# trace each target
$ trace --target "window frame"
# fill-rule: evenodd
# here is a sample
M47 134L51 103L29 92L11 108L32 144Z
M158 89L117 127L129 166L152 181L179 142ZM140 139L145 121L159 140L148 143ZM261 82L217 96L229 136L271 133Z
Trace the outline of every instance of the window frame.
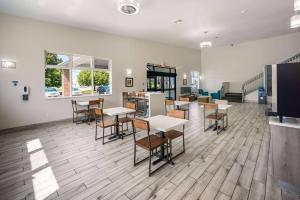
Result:
M44 50L44 86L43 84L44 97L49 100L57 99L78 98L90 97L105 96L110 96L113 94L112 91L112 59L95 56L89 56L87 55L74 53L74 54L57 51ZM103 71L108 73L109 75L109 94L100 94L96 92L94 94L94 90L92 90L92 94L85 95L75 96L72 95L72 90L73 86L72 81L73 81L72 76L72 70L83 70L86 69L90 71L91 73L91 85L93 89L94 87L94 71ZM70 96L46 97L45 94L45 88L44 90L46 83L45 74L45 70L49 68L50 69L68 69L70 70L69 75L70 85ZM46 60L47 53L50 53L60 55L65 55L69 57L70 62L68 66L56 65L47 65ZM75 56L86 56L91 58L91 60L90 67L74 67L73 58ZM108 61L108 69L99 69L95 68L95 59L100 59Z

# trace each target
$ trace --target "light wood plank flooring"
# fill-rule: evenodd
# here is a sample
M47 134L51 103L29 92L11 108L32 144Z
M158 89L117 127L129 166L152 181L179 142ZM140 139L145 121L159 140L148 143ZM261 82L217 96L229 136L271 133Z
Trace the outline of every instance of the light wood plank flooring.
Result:
M164 200L190 200L195 199L208 200L212 199L221 200L241 200L245 199L254 200L266 199L268 200L295 199L299 198L285 192L276 186L272 176L272 170L270 146L270 132L267 119L264 115L264 107L256 104L236 104L229 110L229 128L218 136L214 131L203 132L203 114L197 102L191 105L190 121L186 128L186 153L181 155L174 160L175 166L167 165L151 177L148 177L148 160L138 166L133 167L133 140L132 136L108 144L102 145L101 141L94 141L95 124L81 124L77 125L67 122L35 129L0 135L0 199L75 199L140 200L147 199ZM173 143L174 152L181 150L181 139ZM146 155L143 150L138 150L138 159Z

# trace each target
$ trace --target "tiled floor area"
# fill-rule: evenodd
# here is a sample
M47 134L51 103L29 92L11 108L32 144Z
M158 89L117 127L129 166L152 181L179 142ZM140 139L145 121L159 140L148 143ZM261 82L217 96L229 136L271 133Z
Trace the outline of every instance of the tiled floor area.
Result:
M2 135L0 137L0 199L88 199L127 200L162 199L177 200L185 199L222 200L233 199L238 200L247 199L252 200L269 199L300 199L279 189L275 184L272 178L272 170L270 148L270 133L267 119L264 115L263 106L255 104L236 104L229 110L229 128L218 136L214 131L203 132L203 114L199 105L195 102L191 107L190 121L186 128L186 153L176 158L174 166L167 165L151 177L148 177L148 160L137 167L133 167L133 139L131 135L124 139L103 145L100 140L95 142L94 137L95 124L88 125L84 124L77 125L68 122L60 123L54 126L41 127L30 130ZM174 151L182 147L180 139L173 146ZM139 150L139 158L143 157L143 150Z

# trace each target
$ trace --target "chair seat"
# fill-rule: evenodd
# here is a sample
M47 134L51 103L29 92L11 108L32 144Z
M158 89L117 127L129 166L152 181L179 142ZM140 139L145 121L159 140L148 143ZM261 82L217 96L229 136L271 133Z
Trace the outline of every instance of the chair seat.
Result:
M166 138L162 138L155 135L150 135L151 149L150 146L149 142L148 137L145 137L136 141L136 145L137 145L147 150L152 150L157 148L162 145L167 143L168 141L168 139Z
M189 111L189 108L179 108L179 110L185 111Z
M116 126L117 124L115 121L111 120L104 120L103 122L99 122L98 125L99 126L102 128L113 127L111 126Z
M205 117L208 119L219 120L226 116L228 114L224 113L218 113L217 115L215 114L210 114L207 116Z
M127 123L132 121L132 118L128 117L121 117L123 118L119 118L119 122L122 123Z
M169 130L171 131L167 131L165 134L165 137L171 140L175 139L176 138L181 137L183 134L183 132L176 130ZM156 135L158 135L161 133L156 133Z
M78 111L74 111L74 113L80 114L84 113L88 113L88 110L76 110Z

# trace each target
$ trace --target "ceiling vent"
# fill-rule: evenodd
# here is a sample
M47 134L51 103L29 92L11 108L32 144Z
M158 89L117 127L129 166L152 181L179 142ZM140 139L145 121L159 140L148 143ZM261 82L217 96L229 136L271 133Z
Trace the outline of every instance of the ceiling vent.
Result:
M121 13L128 15L134 15L138 13L139 11L139 3L135 0L122 0L119 2L119 6L118 8Z

